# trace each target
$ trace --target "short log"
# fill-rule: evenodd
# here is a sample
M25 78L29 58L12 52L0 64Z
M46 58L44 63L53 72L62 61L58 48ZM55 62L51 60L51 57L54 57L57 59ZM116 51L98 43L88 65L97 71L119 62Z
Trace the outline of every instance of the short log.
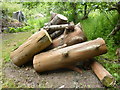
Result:
M115 84L115 80L113 76L99 63L95 61L91 64L91 67L94 72L99 79L102 83L103 85L107 87L114 86Z
M62 24L66 24L68 20L67 17L64 16L60 14L56 14L53 18L48 24L49 25L55 25Z
M12 52L10 57L15 65L20 66L26 63L31 60L32 60L33 56L50 45L52 42L52 41L46 30L42 30L38 32L37 32L34 34L29 38L28 39L27 41L14 51Z
M47 52L44 52L34 56L33 63L34 68L37 72L41 72L53 70L61 68L65 68L71 66L72 66L78 62L89 59L102 54L106 53L107 51L106 47L105 42L102 38L98 38L98 39L82 43L78 44L77 44L63 48L56 50L51 50Z

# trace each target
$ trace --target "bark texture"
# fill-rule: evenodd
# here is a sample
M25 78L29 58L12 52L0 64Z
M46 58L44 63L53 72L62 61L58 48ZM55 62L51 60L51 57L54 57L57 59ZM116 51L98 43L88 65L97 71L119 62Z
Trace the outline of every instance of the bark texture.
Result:
M48 52L41 53L35 56L34 55L33 63L34 69L38 72L42 72L46 71L53 70L61 68L63 68L67 67L72 66L78 62L86 60L102 54L106 53L107 51L105 43L103 39L102 38L98 38L98 39L82 43L70 46L60 49L56 50L52 50Z

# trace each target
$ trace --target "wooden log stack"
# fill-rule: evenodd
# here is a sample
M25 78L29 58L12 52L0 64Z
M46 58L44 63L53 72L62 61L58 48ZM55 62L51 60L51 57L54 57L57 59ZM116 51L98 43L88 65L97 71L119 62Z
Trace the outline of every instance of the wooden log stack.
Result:
M42 72L54 70L61 68L68 68L74 70L78 72L82 72L81 71L80 69L76 67L77 63L83 62L87 60L91 61L91 58L104 54L107 52L107 48L105 42L102 38L98 38L94 40L88 41L85 35L80 23L79 23L75 25L74 22L68 22L68 18L60 14L54 13L52 13L51 18L51 20L47 23L46 23L44 27L27 39L27 41L20 46L15 50L12 52L10 57L15 65L20 66L31 61L33 62L33 66L36 71L38 72ZM100 80L106 86L110 86L108 85L112 83L115 81L109 81L111 82L106 84L107 79L113 80L111 77L113 76L98 63L96 62L93 64L91 64L92 69L98 77Z

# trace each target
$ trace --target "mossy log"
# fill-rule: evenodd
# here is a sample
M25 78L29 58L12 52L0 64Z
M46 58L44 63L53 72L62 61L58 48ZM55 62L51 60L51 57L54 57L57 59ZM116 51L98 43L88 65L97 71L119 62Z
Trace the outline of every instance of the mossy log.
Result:
M52 41L46 30L42 30L38 32L37 32L34 34L29 38L28 39L28 40L16 49L16 50L12 52L10 57L15 65L20 66L26 63L31 60L32 60L32 59L34 56L36 54L47 47L52 43Z
M107 51L105 43L103 39L102 38L98 38L98 39L90 41L77 44L63 48L55 50L51 50L47 52L44 52L34 56L33 63L34 68L37 72L41 72L53 70L61 68L65 68L71 66L72 66L78 62L86 60L102 54L106 53Z
M91 64L91 67L94 72L102 83L104 85L107 87L114 86L115 84L115 80L113 76L99 63L95 61Z

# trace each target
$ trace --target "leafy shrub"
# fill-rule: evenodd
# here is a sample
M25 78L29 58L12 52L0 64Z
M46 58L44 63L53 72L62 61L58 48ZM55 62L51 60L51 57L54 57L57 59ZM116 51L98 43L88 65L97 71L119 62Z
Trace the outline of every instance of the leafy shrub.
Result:
M22 10L22 4L18 4L14 2L4 2L0 4L0 8L1 7L3 12L5 12L2 14L5 14L11 17L12 17L12 13L16 11Z
M14 27L9 27L9 33L10 33L23 32L30 31L35 27L32 26L24 26L24 27L12 28Z

